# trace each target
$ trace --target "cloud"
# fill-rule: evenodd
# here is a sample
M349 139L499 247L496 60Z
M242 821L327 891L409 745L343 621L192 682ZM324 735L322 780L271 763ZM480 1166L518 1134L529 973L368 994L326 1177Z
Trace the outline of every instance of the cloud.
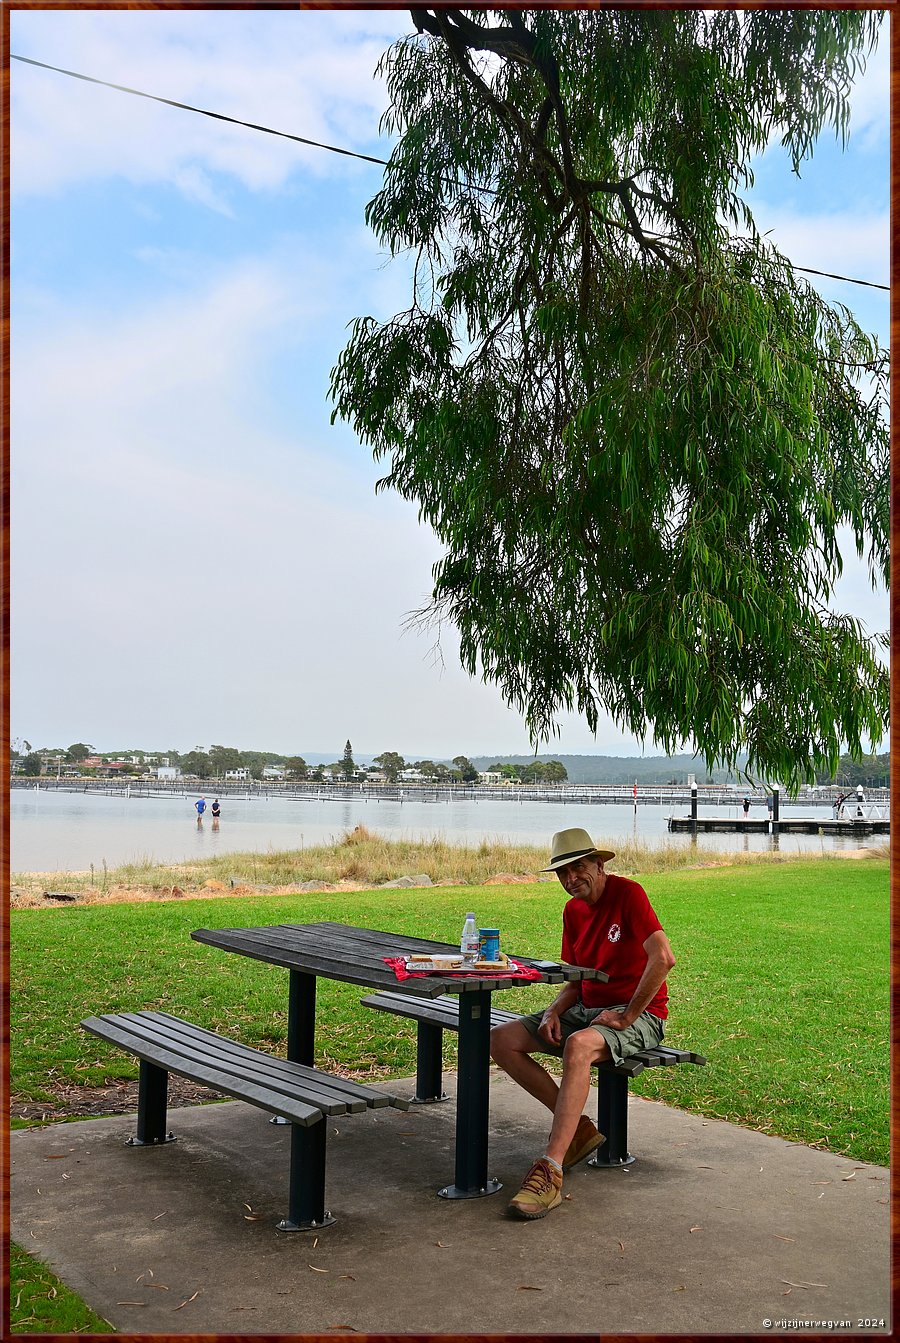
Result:
M890 222L887 210L872 213L852 208L837 209L826 212L806 212L794 207L782 207L757 198L754 202L754 215L758 228L767 234L783 253L798 264L884 284L888 282L890 249ZM849 297L845 288L840 294L846 303Z
M12 16L12 52L45 63L308 138L372 152L378 141L377 124L387 98L382 84L373 76L377 60L392 39L409 29L408 15L388 11L256 13L244 11L148 12L130 10L106 13L94 11L19 12ZM352 160L12 61L12 107L17 130L12 145L12 184L16 194L44 195L114 175L140 183L165 182L218 210L221 199L197 190L210 174L225 174L252 191L281 191L300 168L318 177L352 175L360 170Z

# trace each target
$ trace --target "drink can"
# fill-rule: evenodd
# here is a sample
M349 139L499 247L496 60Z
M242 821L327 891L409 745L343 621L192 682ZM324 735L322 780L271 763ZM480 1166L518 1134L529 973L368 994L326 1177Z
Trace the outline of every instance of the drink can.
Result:
M479 952L481 960L496 961L500 958L499 928L481 928L479 932Z

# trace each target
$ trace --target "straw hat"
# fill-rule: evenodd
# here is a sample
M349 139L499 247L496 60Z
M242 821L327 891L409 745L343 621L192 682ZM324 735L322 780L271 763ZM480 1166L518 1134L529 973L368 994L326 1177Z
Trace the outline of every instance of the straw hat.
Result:
M569 828L553 834L551 845L551 858L549 866L542 871L553 871L569 863L586 856L598 857L602 862L616 857L613 851L597 848L586 830L579 828Z

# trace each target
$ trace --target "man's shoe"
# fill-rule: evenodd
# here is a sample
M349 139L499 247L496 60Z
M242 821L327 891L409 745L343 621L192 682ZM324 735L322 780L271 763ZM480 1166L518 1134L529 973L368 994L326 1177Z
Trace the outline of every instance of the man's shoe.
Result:
M567 1171L583 1160L600 1145L604 1142L605 1138L588 1117L583 1115L579 1120L576 1131L562 1160L563 1171Z
M545 1158L534 1163L527 1175L520 1190L511 1201L507 1210L510 1214L527 1219L541 1218L561 1203L562 1173L555 1170Z

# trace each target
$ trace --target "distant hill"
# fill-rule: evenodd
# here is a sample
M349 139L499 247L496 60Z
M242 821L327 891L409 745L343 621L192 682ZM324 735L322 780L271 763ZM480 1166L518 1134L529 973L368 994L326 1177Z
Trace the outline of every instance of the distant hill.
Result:
M570 782L590 784L613 783L663 784L671 782L686 782L689 774L695 774L698 783L708 782L725 783L737 780L737 774L724 768L709 771L702 759L685 754L672 757L623 757L603 755L573 755L550 752L535 756L506 754L471 757L473 765L482 772L495 763L527 764L536 759L542 762L558 759L566 769Z

